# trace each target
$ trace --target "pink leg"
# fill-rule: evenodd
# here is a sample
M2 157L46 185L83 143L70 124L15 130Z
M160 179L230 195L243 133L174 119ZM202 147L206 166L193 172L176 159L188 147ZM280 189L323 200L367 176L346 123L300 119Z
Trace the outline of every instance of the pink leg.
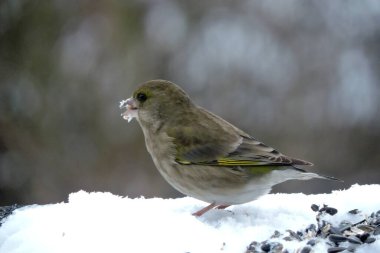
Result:
M215 208L219 209L224 209L230 206L231 205L220 205Z
M211 203L211 204L202 209L201 209L191 215L193 215L198 217L202 216L202 215L216 206L218 206L214 203Z

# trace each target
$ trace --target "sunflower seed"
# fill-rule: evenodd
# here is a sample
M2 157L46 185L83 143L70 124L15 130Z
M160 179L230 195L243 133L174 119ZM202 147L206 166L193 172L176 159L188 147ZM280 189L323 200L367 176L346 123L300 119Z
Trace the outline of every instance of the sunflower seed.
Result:
M265 243L261 246L261 250L263 250L265 252L269 252L271 249L271 247L269 243Z
M357 244L362 244L361 240L357 237L355 236L354 236L350 235L352 236L347 237L347 239L350 243Z
M318 242L314 239L312 239L308 241L307 244L307 245L314 246L316 246L314 245Z
M361 230L366 232L369 233L373 232L375 229L374 227L367 225L358 225L357 228L361 229Z
M311 209L315 212L319 211L319 206L315 204L312 204L311 207Z
M302 249L300 252L301 253L310 253L312 249L310 248L312 247L306 246L303 248Z
M376 238L372 237L368 237L365 241L365 243L369 243L368 244L372 243L376 241Z
M281 233L277 230L275 230L274 233L270 238L273 238L271 239L275 238L279 238L281 235Z
M351 214L355 215L361 212L357 209L354 209L347 212L350 214Z
M347 241L347 237L337 234L330 234L328 238L329 240L333 242L338 243L342 242Z
M365 232L357 227L351 227L350 230L354 233L358 235L361 235L365 233Z
M327 252L330 253L336 253L341 252L347 249L344 247L332 247L330 248L329 248Z
M325 205L318 211L321 212L325 212L333 216L334 215L339 211L335 208L329 207L326 205Z

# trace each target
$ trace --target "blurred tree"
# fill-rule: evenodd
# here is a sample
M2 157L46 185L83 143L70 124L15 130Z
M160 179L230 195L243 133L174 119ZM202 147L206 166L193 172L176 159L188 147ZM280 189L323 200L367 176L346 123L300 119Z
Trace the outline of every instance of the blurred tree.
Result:
M257 138L287 154L315 162L315 171L345 179L345 184L316 181L281 184L275 191L325 192L358 183L378 183L380 179L379 165L380 133L380 73L380 4L376 1L293 1L180 1L53 1L8 0L0 2L0 205L19 203L47 203L65 200L68 193L82 189L89 191L110 191L119 195L172 197L178 195L159 175L145 149L143 137L136 123L127 124L120 116L117 102L128 97L137 84L150 79L161 78L171 80L181 85L197 103L229 120Z

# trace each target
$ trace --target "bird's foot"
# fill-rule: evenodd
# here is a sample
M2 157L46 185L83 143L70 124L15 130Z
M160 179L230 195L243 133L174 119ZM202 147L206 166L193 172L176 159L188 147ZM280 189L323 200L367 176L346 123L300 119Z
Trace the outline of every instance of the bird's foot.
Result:
M197 217L199 217L203 215L205 213L214 208L219 209L224 209L230 206L228 205L216 205L215 203L211 203L211 204L203 208L192 214L193 215Z
M224 209L230 206L231 205L220 205L215 208L217 209Z

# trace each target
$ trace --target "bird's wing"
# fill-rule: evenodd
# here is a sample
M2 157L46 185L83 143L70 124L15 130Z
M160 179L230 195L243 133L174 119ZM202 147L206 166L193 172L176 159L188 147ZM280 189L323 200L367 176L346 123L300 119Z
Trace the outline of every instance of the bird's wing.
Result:
M176 153L175 158L177 162L184 165L188 164L195 165L206 165L230 167L245 166L276 166L299 165L313 165L306 161L288 157L280 153L274 149L256 140L244 132L217 116L201 108L202 112L204 116L203 120L193 123L188 121L187 125L177 128L170 132L169 136L173 137L176 148Z
M218 159L227 155L235 150L241 144L241 137L234 134L223 133L215 136L209 133L210 129L202 126L184 126L178 129L174 129L167 134L172 137L175 147L175 159L182 164L199 164L218 160ZM218 133L223 132L220 128Z
M258 166L262 165L269 166L273 165L274 166L300 165L312 165L312 163L302 160L294 158L289 157L282 154L273 148L266 145L258 141L251 137L244 136L242 142L236 149L236 150L230 153L226 156L217 160L220 165L226 164L242 166Z
M241 166L242 167L246 166L250 167L255 166L278 166L301 165L312 165L312 163L305 161L299 159L291 158L280 153L276 150L252 138L242 137L242 143L233 151L227 154L214 159L203 160L193 161L190 159L182 159L179 157L177 157L177 162L184 164L192 164L231 167ZM198 150L202 153L201 149Z

